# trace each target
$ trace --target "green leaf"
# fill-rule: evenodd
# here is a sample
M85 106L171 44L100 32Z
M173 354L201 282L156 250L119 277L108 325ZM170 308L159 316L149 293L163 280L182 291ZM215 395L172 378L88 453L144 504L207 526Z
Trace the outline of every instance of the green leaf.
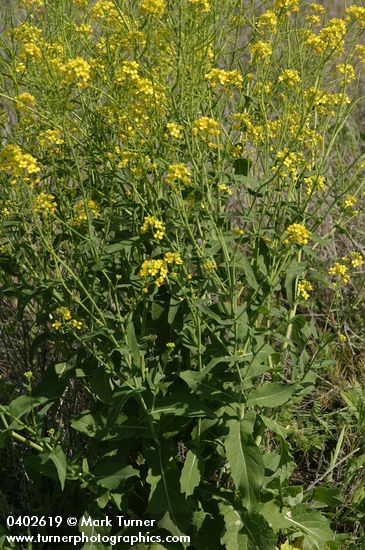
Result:
M292 305L295 300L295 282L298 277L304 272L307 266L307 262L298 262L294 260L288 269L285 281L285 287L289 304Z
M97 484L104 488L112 490L117 489L121 483L123 483L131 477L139 477L139 471L130 465L122 465L120 459L110 458L109 457L102 460L96 467L94 473L95 479Z
M231 506L222 502L218 505L220 513L224 518L225 526L225 530L220 540L226 550L248 550L248 539L247 535L242 533L243 522L240 513Z
M239 490L242 496L242 502L247 509L251 510L258 498L260 488L263 480L264 468L262 457L259 449L255 444L251 436L246 433L240 421L235 419L227 421L227 426L229 431L224 443L226 453L231 469L231 474L237 489Z
M61 447L58 446L48 455L48 459L52 461L55 465L62 490L64 489L67 467L67 460L65 455Z
M242 513L243 528L243 532L247 534L249 541L247 550L275 550L276 548L277 535L273 531L261 514L257 513ZM241 550L241 546L236 549Z
M215 418L214 413L208 409L198 397L190 394L179 392L161 399L152 412L153 416L158 416L160 414L171 414L175 416L194 417L204 417Z
M98 398L105 403L110 403L112 399L112 386L110 378L106 372L103 369L97 368L92 374L89 379L90 387L93 393L95 393Z
M274 407L280 406L289 400L291 396L295 390L296 386L294 385L283 385L275 383L267 383L255 390L251 395L247 401L246 405L249 406Z
M250 168L252 161L249 159L243 158L239 158L234 161L234 171L236 175L248 176Z
M71 422L72 428L79 432L83 433L92 438L94 437L100 440L105 434L106 423L107 423L105 416L98 413L93 414L85 414Z
M150 492L148 504L148 511L155 515L160 516L162 523L160 526L165 528L174 535L187 532L191 522L191 510L181 492L180 487L180 473L174 462L171 459L174 452L173 448L162 443L149 445L144 451L145 456L149 466L147 480L150 485Z
M199 485L201 477L202 471L202 460L193 450L189 450L186 456L183 468L181 472L180 481L181 490L186 496L190 496L194 493L194 489Z
M312 497L312 500L323 503L328 506L333 507L339 506L343 502L343 498L341 492L339 488L321 486L314 489Z
M333 540L333 533L329 525L329 521L317 510L309 509L306 504L302 504L293 508L284 515L285 519L291 524L293 528L302 532L307 542L319 550L322 550L328 542Z
M242 254L237 254L236 261L236 267L240 267L244 270L246 278L246 281L249 287L255 290L258 290L259 286L258 282L257 281L249 259L246 257L244 253L240 253Z

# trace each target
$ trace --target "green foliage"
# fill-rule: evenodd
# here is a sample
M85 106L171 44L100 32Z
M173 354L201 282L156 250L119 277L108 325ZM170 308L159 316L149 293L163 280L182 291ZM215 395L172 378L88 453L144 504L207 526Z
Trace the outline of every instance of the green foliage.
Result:
M330 526L334 511L343 501L338 489L317 483L299 487L294 477L298 460L292 409L312 394L325 368L334 363L331 348L341 329L339 306L349 283L355 288L362 263L361 249L349 233L356 216L365 168L359 146L353 163L345 160L344 130L358 101L352 76L365 53L355 46L365 22L365 10L347 10L345 18L327 21L315 7L294 0L263 3L269 10L259 17L255 2L201 0L124 2L40 1L27 0L5 16L6 33L1 39L1 95L5 108L0 151L0 288L2 300L13 305L16 325L23 323L28 332L27 368L9 378L2 391L0 447L4 453L17 453L21 471L29 480L34 497L21 510L33 507L41 513L99 517L106 513L157 520L150 533L191 537L191 544L180 542L175 548L271 550L280 547L322 550L341 548L341 536ZM357 392L342 392L359 428L364 425L364 411ZM337 234L347 235L349 250L330 261L326 259ZM344 431L323 477L330 476L337 465L345 435ZM361 507L364 491L359 482L354 497ZM360 447L350 455L363 467ZM102 529L109 534L129 534L114 527ZM314 33L317 16L322 30Z

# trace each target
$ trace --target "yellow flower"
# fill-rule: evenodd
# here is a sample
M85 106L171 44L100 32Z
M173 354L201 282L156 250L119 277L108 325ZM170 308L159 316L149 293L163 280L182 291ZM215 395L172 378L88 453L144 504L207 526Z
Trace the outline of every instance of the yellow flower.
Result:
M165 183L171 184L176 181L180 181L186 185L192 184L190 179L191 173L187 167L184 163L171 164L173 165L168 166L168 172L165 178Z
M182 265L183 263L180 253L176 252L168 252L166 253L165 254L165 260L167 264L176 265Z
M241 74L238 70L227 70L215 68L209 72L205 75L205 79L210 82L211 88L216 88L218 84L226 88L232 87L233 88L242 88L243 84L243 78Z
M226 184L220 183L222 184L218 184L218 189L221 191L230 195L232 195L232 191Z
M94 200L90 199L85 202L82 200L78 201L75 207L76 218L73 221L73 225L79 225L88 219L88 214L91 218L98 219L100 216L100 209L98 204Z
M47 194L42 192L35 198L35 212L42 213L47 218L49 213L53 214L57 208L57 204L55 198L52 194Z
M335 276L338 280L333 284L336 286L341 285L339 284L345 285L349 282L350 278L349 274L348 273L348 267L345 265L338 262L336 262L328 271L329 275Z
M23 92L25 93L20 94L14 98L15 108L20 112L25 112L35 107L36 102L35 97L31 94L27 92Z
M302 165L304 159L302 153L289 152L288 148L283 149L285 150L277 152L277 159L274 168L281 177L285 177L290 176L294 178L297 178L300 166Z
M299 9L299 0L274 0L274 1L273 5L276 10L282 10L285 14L289 14L292 12L297 12Z
M252 62L254 58L258 60L266 61L271 56L272 52L272 48L271 43L266 42L262 41L257 41L250 46L251 59L251 63Z
M157 287L161 286L167 277L168 273L167 265L165 261L161 259L155 260L145 260L142 265L139 274L141 278L145 279L149 277L155 277L155 284Z
M213 259L209 259L204 262L203 263L203 267L206 271L210 272L214 270L216 268L216 264L214 260Z
M286 69L280 74L278 78L278 82L286 84L291 87L294 87L296 84L301 82L301 79L297 70Z
M75 319L73 319L70 321L70 325L77 330L81 330L83 323L82 322Z
M351 263L354 268L361 267L363 264L363 257L360 252L355 251L351 251L350 254Z
M311 233L306 229L304 225L295 223L287 227L288 239L289 241L300 245L306 245L309 241Z
M61 321L57 320L53 322L51 326L56 330L59 330L62 326L62 325Z
M277 28L278 20L277 14L272 10L268 10L264 13L258 18L257 27L260 33L263 33L267 31L276 32Z
M202 13L208 13L211 11L211 7L209 1L210 0L189 0L189 3L196 7L200 9Z
M72 317L70 309L66 307L62 306L58 308L57 307L57 312L64 321L66 321L71 320L71 316Z
M182 138L182 134L183 126L179 124L172 122L170 122L166 124L166 125L168 133L165 134L165 138L172 137L176 139L180 139Z
M140 10L142 14L147 15L155 15L159 17L162 17L164 13L165 9L165 1L163 0L143 0L140 6Z
M355 79L355 72L354 67L350 64L337 64L336 67L339 72L343 75L344 75L346 81L351 81Z
M346 336L343 334L339 332L338 335L338 339L340 343L345 343L347 340Z
M357 22L361 27L365 27L365 7L361 6L353 5L354 6L349 6L346 10L347 21L351 21L352 20Z
M216 138L220 135L220 131L218 127L219 126L217 121L211 118L204 116L194 122L192 132L194 136L199 136L202 141L206 143L210 148L217 147L217 144L211 141L212 138Z
M29 177L39 172L40 168L35 158L30 154L22 152L21 148L17 145L6 145L0 152L0 172L8 173L14 178L10 183L16 183L18 178L23 177L25 181L30 181ZM36 184L39 180L35 180Z
M65 74L65 81L69 83L76 83L77 88L87 88L90 78L90 64L86 60L79 56L75 58L70 60L66 64L61 67L62 70Z
M59 146L63 144L64 140L61 136L61 132L57 129L50 129L39 133L38 140L39 145L45 149L48 153L52 153L53 155L57 154L61 150Z
M326 187L326 181L324 177L322 176L313 175L308 177L304 178L304 183L306 186L306 191L309 196L313 191L313 190L317 190L321 191L325 189Z
M358 201L356 197L352 195L347 195L344 201L344 207L348 209L349 208L351 208L356 205Z
M312 289L313 291L313 287L312 285L309 281L305 280L302 280L298 282L297 289L297 293L299 297L301 297L305 300L309 299L310 294L309 294Z
M91 35L93 32L92 26L89 24L84 24L86 23L75 26L75 31L80 34Z
M141 228L141 233L143 234L147 232L151 229L153 230L153 237L159 240L162 240L165 235L165 231L166 231L164 223L152 216L147 216L144 218L144 222Z

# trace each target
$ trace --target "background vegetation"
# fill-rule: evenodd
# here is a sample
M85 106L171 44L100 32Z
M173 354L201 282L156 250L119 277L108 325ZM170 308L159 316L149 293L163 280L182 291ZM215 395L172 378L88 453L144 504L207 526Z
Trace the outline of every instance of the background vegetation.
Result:
M359 120L362 112L361 81L365 58L362 34L365 23L365 7L345 4L336 15L319 4L290 0L268 2L200 0L163 1L26 0L1 4L2 36L1 40L0 257L1 312L0 515L117 515L157 519L156 534L190 534L192 548L263 549L358 549L364 544L364 305L364 136ZM5 529L0 528L0 543L6 549Z

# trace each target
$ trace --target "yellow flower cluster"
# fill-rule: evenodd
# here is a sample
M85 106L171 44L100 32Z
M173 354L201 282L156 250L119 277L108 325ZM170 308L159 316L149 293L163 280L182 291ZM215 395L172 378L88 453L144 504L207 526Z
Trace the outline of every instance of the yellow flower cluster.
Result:
M277 10L283 11L285 14L289 14L292 12L297 12L299 9L299 0L274 0L273 7Z
M172 252L168 251L170 252L165 253L165 260L167 264L172 265L182 265L183 263L180 253L176 252Z
M315 190L323 191L326 187L326 181L324 177L322 176L312 175L314 176L309 176L305 178L303 180L306 187L306 191L308 195L313 194L311 193Z
M95 4L92 9L92 18L95 20L100 20L108 24L115 24L119 19L119 15L117 10L116 10L114 2L110 0L98 0Z
M27 92L18 95L14 97L14 101L16 110L20 112L25 112L35 107L36 102L35 97L31 94Z
M100 218L100 209L98 204L94 200L90 199L85 202L81 199L75 206L75 211L76 217L73 221L73 225L77 226L88 219L88 215L89 216L96 219Z
M141 228L141 233L143 234L147 232L151 229L153 230L153 235L155 239L161 240L164 238L166 230L164 223L159 220L153 216L147 216L144 218L144 222Z
M281 83L285 84L291 87L295 87L295 85L301 82L301 79L298 70L286 69L280 74L278 78L278 82Z
M209 82L212 88L216 88L218 84L226 88L242 88L243 82L243 78L241 74L238 70L227 70L215 68L209 72L205 75L205 79Z
M62 138L61 133L58 129L50 129L40 132L38 137L38 141L39 145L45 149L49 154L55 155L60 152L60 145L64 144L64 139Z
M333 18L322 28L318 34L316 34L311 31L307 31L305 38L305 45L308 47L313 49L317 54L322 54L329 49L339 53L343 53L344 38L346 31L346 23L343 19Z
M351 5L353 6L349 6L346 10L346 19L349 21L356 21L361 27L365 27L365 7L356 5Z
M82 329L83 324L82 322L72 318L72 315L70 309L64 306L57 308L56 313L58 317L51 325L55 330L60 330L64 325L69 326L78 330Z
M251 58L250 62L251 62L255 59L258 60L267 61L270 56L271 56L272 52L272 47L271 43L262 41L261 40L251 44L250 48Z
M359 44L355 46L355 52L360 63L365 64L365 45L361 44Z
M161 286L167 278L168 274L168 265L182 265L183 261L179 253L175 252L166 252L163 259L151 260L145 260L142 265L139 274L142 279L147 279L152 276L155 279L154 282L157 287Z
M354 268L360 267L362 266L364 262L363 257L360 252L355 251L351 251L350 254L350 259L351 263Z
M304 161L303 153L289 152L288 148L286 148L282 151L278 151L277 156L276 163L274 168L281 177L286 177L290 175L294 179L298 177L299 170Z
M209 1L210 0L189 0L189 3L196 7L200 9L202 13L208 13L211 11L211 7Z
M80 34L89 35L90 35L93 33L93 29L91 25L83 23L84 24L82 24L75 26L75 31Z
M272 10L268 10L264 13L258 18L257 27L260 33L271 32L275 32L277 31L278 19L277 14Z
M117 71L115 82L120 85L124 85L128 91L129 98L131 99L131 108L136 108L136 114L140 114L148 101L154 100L155 104L162 103L165 98L162 88L151 80L140 75L140 64L133 60L128 60L123 62Z
M42 7L44 4L44 0L21 0L21 4L28 8L37 7Z
M141 4L140 5L140 10L142 14L147 15L155 15L159 17L162 17L164 13L165 9L165 0L143 0Z
M65 81L69 83L76 83L77 88L85 88L88 86L90 78L90 64L82 57L79 56L75 58L70 60L65 64L61 68L65 75Z
M336 67L339 72L343 75L344 75L345 79L347 82L351 81L355 79L355 71L353 65L349 64L337 64Z
M172 137L176 139L181 139L182 137L183 126L179 124L172 122L170 122L166 124L167 130L168 133L165 134L165 138Z
M21 148L17 145L6 145L0 152L0 172L6 173L11 175L13 179L11 181L12 185L16 183L18 178L23 177L26 182L30 181L29 177L39 172L40 168L35 158L30 154L22 152ZM33 183L38 183L40 179L36 179Z
M288 226L287 231L289 243L290 242L301 245L306 245L309 241L311 235L310 231L306 229L304 225L295 223Z
M303 279L304 280L299 281L297 287L297 294L299 298L304 298L302 299L306 300L309 298L310 294L309 294L313 289L313 288L312 284L308 281Z
M267 138L276 138L281 123L277 120L273 121L268 120L265 126L256 122L252 122L251 116L247 113L232 113L229 117L233 120L232 129L242 132L240 138L243 141L247 141L256 144L262 142Z
M220 191L229 195L232 195L232 191L230 187L223 183L219 184L218 183L218 188Z
M199 136L203 142L207 143L209 147L214 147L217 145L211 141L212 138L216 138L220 135L220 131L218 127L219 125L217 121L211 118L204 116L195 121L193 126L192 133L195 137Z
M213 259L209 259L204 262L203 263L203 268L208 272L214 271L215 267L216 269L216 264L214 260Z
M344 203L344 208L349 209L353 207L357 204L358 200L355 196L351 195L347 195L345 198Z
M42 192L35 198L35 206L34 208L35 212L42 213L46 218L50 213L53 214L57 207L57 203L56 203L54 195Z
M346 105L352 102L351 101L348 96L342 93L335 93L327 92L318 88L314 87L309 87L304 93L305 98L307 102L309 108L313 108L317 110L317 112L325 115L329 114L334 115L335 111L331 110L332 107L340 105Z
M165 178L165 183L171 184L176 181L180 181L184 184L187 185L191 184L191 173L187 167L185 163L178 163L176 164L172 164L168 166L168 172Z
M26 22L22 22L21 24L17 26L13 32L14 37L22 44L29 42L33 42L35 43L39 42L43 31L39 28Z
M344 264L342 264L338 262L336 262L328 271L329 275L331 275L337 278L336 282L334 282L334 286L344 285L348 283L350 279L350 275L348 273L348 267Z

